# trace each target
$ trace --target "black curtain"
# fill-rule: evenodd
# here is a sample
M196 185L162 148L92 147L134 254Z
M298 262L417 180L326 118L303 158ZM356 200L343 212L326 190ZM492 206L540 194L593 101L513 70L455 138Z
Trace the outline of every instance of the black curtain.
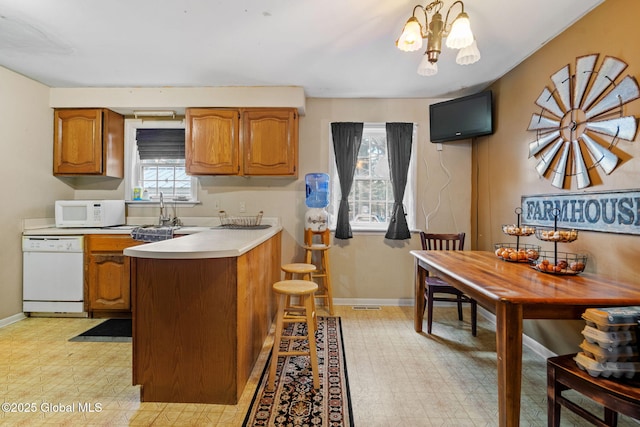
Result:
M386 123L386 132L387 146L390 170L390 175L394 198L393 212L385 238L396 240L402 240L411 238L407 223L403 203L411 154L413 127L413 123Z
M341 239L347 239L352 238L352 232L349 220L349 213L348 196L352 186L355 170L358 152L361 144L363 131L363 123L341 122L331 123L333 144L336 162L338 176L340 183L341 195L336 226L335 237Z

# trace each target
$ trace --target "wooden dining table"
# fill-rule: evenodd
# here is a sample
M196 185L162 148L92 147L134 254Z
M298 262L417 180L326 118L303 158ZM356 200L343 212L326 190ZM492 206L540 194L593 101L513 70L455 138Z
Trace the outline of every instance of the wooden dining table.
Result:
M424 305L425 278L428 273L440 277L478 302L482 306L496 315L496 340L498 383L499 427L518 427L520 419L523 319L579 319L588 307L602 307L640 305L640 282L634 283L616 280L595 274L559 275L543 273L536 270L526 263L506 262L497 257L493 252L479 251L434 251L414 250L415 280L414 329L418 332L422 332Z

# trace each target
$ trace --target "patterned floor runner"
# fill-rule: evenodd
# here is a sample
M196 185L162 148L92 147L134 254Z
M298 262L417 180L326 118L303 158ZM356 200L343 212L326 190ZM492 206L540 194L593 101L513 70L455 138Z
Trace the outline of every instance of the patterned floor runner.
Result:
M244 427L269 426L308 426L353 427L353 419L350 401L347 372L340 317L319 317L316 337L319 363L320 391L314 391L308 356L297 356L279 357L274 391L266 391L270 360L267 362L254 397L244 422ZM306 324L290 324L283 335L306 335ZM286 350L288 346L307 346L306 341L282 340L281 349Z

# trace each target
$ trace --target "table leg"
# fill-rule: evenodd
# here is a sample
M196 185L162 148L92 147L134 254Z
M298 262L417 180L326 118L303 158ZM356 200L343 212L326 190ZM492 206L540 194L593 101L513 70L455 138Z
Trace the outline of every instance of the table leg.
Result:
M519 427L521 396L522 350L522 306L505 302L499 302L496 308L496 333L498 368L498 392L499 414L499 427Z
M414 315L414 328L416 332L422 332L422 328L425 304L424 299L426 271L419 263L417 259L414 260L416 274L414 286L415 292Z

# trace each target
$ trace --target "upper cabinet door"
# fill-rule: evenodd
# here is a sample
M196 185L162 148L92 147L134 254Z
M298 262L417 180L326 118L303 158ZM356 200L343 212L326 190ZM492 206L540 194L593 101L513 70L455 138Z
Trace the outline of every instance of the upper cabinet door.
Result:
M240 175L239 148L239 127L240 115L239 110L231 109L199 108L188 108L186 112L186 124L185 135L186 143L185 150L186 170L189 175Z
M102 109L74 109L72 110L56 110L54 114L54 174L102 174Z
M282 108L275 109L244 109L242 116L243 133L242 135L243 175L282 176L297 176L298 151L298 115L296 109Z
M95 175L124 178L124 117L107 109L57 109L54 113L54 158L53 171L54 175L72 176L87 175Z

